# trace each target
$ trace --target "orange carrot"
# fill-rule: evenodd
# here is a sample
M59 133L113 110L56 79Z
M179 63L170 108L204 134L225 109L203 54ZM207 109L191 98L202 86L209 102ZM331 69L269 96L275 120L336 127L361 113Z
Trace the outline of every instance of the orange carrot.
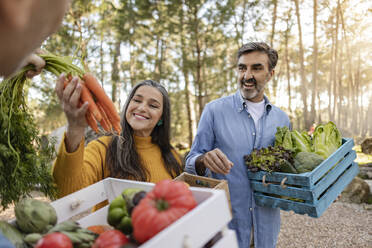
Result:
M105 131L110 132L112 131L112 127L106 119L102 118L102 121L101 119L100 123L102 127Z
M97 100L96 104L102 116L101 125L105 131L106 130L107 132L111 132L112 128L112 127L111 123L106 114L106 113L103 108L100 102L98 101Z
M94 115L90 111L89 108L86 114L86 120L89 126L97 133L99 133L97 123L94 117Z
M82 86L81 95L80 97L83 102L88 102L89 104L88 108L92 113L97 121L101 121L102 120L102 116L91 94L88 89L83 82L80 82L81 86Z
M117 122L113 122L112 125L115 131L119 134L121 133L121 128L120 121L115 121Z
M96 78L91 73L88 73L84 74L83 79L85 83L87 88L93 93L97 100L101 102L102 106L111 122L114 120L120 122L120 117L113 103L109 97L106 94Z
M120 116L118 121L116 118L114 118L110 111L107 107L107 106L101 103L101 105L104 110L104 111L106 114L110 123L112 124L112 126L117 133L119 134L121 133Z
M100 234L108 230L112 230L113 228L111 226L105 225L95 225L91 226L88 226L87 229L95 233Z

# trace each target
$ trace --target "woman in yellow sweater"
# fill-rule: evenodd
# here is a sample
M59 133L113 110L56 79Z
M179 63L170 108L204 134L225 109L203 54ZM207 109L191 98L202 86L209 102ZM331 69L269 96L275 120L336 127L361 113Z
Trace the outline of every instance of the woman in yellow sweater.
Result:
M59 198L99 181L107 177L111 177L151 182L155 183L163 179L174 178L182 172L181 162L179 157L170 144L170 102L166 89L158 83L151 80L143 81L135 86L128 97L122 113L121 120L122 131L120 135L103 136L91 142L84 148L84 132L87 125L85 119L88 103L84 103L81 107L78 107L81 89L78 78L74 78L63 90L64 75L61 75L56 85L56 92L60 100L68 122L67 129L59 149L53 169L53 175L59 191Z

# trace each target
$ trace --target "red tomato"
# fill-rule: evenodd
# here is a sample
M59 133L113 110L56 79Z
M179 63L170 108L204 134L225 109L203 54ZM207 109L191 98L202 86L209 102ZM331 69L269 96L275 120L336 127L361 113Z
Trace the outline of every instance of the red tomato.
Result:
M43 238L38 241L35 247L36 248L73 248L73 245L71 241L68 236L62 233L56 232L48 234L44 236L43 237Z
M121 232L117 230L109 230L100 234L93 245L92 248L108 248L106 247L114 248L118 247L118 248L122 245L124 245L129 242L128 238Z
M156 184L152 191L147 193L146 195L134 209L132 213L132 222L134 233L133 231L134 238L141 244L154 236L159 232L184 215L189 211L194 208L197 204L188 186L183 182L166 179Z

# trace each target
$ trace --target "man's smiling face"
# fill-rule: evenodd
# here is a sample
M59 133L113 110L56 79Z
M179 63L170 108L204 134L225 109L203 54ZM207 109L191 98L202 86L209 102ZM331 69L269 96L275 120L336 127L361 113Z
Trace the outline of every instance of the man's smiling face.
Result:
M263 100L264 92L267 83L271 78L274 73L274 70L269 71L269 67L268 56L263 52L257 51L244 54L238 59L238 86L244 99L254 102L258 102Z

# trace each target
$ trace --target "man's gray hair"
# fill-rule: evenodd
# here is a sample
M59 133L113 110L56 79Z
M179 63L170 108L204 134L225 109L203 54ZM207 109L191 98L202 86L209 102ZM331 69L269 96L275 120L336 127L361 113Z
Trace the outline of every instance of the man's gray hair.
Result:
M240 47L237 53L237 57L238 61L239 59L243 54L247 54L256 51L264 52L268 56L269 60L269 69L270 71L274 69L277 63L278 59L278 55L277 51L270 47L270 46L263 42L250 42Z

